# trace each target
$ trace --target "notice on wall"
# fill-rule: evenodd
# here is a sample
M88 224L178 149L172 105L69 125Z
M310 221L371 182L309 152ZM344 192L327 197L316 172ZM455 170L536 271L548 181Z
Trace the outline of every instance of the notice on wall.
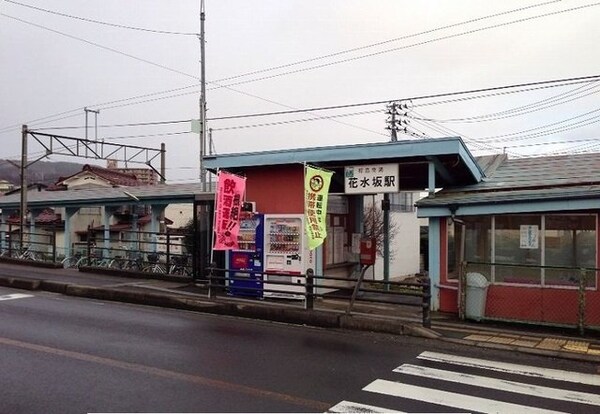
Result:
M520 249L539 249L539 225L520 225Z

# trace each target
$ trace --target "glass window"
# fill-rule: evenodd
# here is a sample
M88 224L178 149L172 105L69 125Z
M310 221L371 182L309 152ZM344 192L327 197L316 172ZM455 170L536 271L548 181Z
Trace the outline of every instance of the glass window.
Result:
M547 215L545 219L545 266L557 266L572 267L577 269L544 269L544 285L579 285L580 268L584 267L591 268L596 268L596 215ZM595 286L595 278L592 272L588 277L588 286Z
M472 217L461 217L459 221L454 221L449 225L448 232L448 279L456 279L458 276L458 266L461 260L461 246L464 244L463 250L464 260L468 262L467 272L477 272L484 275L491 281L491 265L478 263L491 263L491 216L474 216Z
M520 266L507 266L495 265L494 281L500 283L516 283L541 284L541 246L539 238L541 231L541 215L507 215L495 217L495 230L494 237L495 259L494 263L501 264L515 264ZM533 266L535 267L525 267L521 265Z

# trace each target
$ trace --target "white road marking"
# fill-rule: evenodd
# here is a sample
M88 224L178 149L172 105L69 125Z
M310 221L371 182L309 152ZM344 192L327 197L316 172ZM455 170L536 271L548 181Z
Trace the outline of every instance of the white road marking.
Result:
M393 370L394 372L428 378L469 385L490 389L515 393L550 399L594 405L600 405L600 395L595 394L527 384L523 383L468 374L425 367L417 366L409 364L405 364Z
M35 295L26 294L22 294L19 293L15 294L9 294L0 296L0 301L2 301L18 299L33 297Z
M492 370L493 371L539 378L591 385L600 386L600 375L582 373L523 365L494 361L465 357L433 352L423 352L417 357L418 359L445 363L455 365Z
M528 413L561 413L556 411L521 405L488 399L455 393L439 390L394 382L385 380L378 379L362 389L366 391L389 395L419 401L472 411L487 413L507 413L511 414Z
M344 400L332 407L326 412L331 413L403 413L403 412L375 406L362 404L354 402Z

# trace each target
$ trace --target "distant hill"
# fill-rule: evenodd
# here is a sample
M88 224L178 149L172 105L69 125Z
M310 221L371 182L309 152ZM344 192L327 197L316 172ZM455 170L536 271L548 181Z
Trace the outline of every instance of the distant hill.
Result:
M29 184L34 183L52 184L56 182L60 176L64 177L72 175L80 171L84 164L68 162L39 161L27 167L27 179ZM18 188L20 185L20 169L11 164L5 160L0 160L0 179L7 180Z

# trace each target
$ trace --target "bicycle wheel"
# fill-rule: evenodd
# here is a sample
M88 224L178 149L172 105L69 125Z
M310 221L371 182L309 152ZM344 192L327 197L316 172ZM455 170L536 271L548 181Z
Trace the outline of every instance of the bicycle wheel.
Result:
M61 262L63 268L70 268L75 267L76 262L78 258L74 257L65 257Z

